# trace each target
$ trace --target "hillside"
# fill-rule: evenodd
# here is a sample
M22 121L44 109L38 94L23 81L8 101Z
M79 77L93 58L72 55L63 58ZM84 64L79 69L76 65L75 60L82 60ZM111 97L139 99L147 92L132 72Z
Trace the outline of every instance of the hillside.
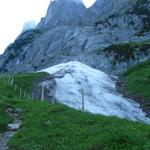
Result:
M148 116L150 116L150 60L149 60L145 62L134 66L124 73L123 77L124 81L124 93L126 96L134 99L141 104L141 107L146 111Z
M5 79L0 81L0 104L1 102L0 109L6 117L7 116L6 111L5 113L6 108L21 108L23 111L20 117L22 121L22 126L18 132L12 138L9 142L10 149L13 150L19 149L20 150L59 150L64 150L68 149L73 150L95 150L99 149L110 150L114 149L117 150L135 149L139 150L141 149L145 150L150 149L150 142L149 137L150 127L142 123L136 122L128 121L124 119L120 119L115 117L107 117L100 115L93 115L89 113L79 111L72 109L60 104L51 104L46 102L27 100L19 97L19 92L15 92L13 86L8 85L6 76ZM31 74L19 75L15 76L15 83L23 88L30 89L33 87L33 83L39 78L47 76L47 74ZM8 117L0 120L1 132L6 130L6 124L12 120Z
M126 88L130 91L137 94L137 95L142 96L148 99L149 101L150 99L150 61L145 61L147 62L142 63L131 68L126 72L124 74L125 79L126 83Z
M0 150L150 150L150 14L150 0L97 0L90 8L86 8L82 0L51 0L45 17L43 17L37 26L28 30L23 30L17 38L5 49L4 54L0 55Z

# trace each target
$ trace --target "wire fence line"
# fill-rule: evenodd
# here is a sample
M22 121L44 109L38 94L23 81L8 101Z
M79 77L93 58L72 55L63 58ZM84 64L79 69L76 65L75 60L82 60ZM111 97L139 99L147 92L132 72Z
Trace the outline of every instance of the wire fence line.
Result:
M13 76L7 75L3 76L5 75L0 75L0 80L5 82L14 89L14 91L18 92L16 91L18 91L20 99L21 98L28 99L28 100L32 99L32 95L31 97L30 95L27 91L22 88L17 84L16 85L15 78Z
M35 99L32 93L32 96L25 90L22 88L17 84L16 85L15 78L12 76L8 75L6 76L0 75L0 80L3 81L7 82L9 86L13 87L14 91L16 92L18 91L20 99L21 98L27 99L29 100L33 100ZM81 88L79 92L81 93L81 106L82 104L81 110L84 111L85 111L85 92L83 88ZM40 93L41 97L40 95L40 100L43 101L45 100L45 96L46 86L43 84L41 84L40 86L41 88Z
M9 86L13 87L14 91L16 91L17 92L18 90L19 98L22 98L30 100L30 99L33 100L35 99L32 93L31 96L28 92L18 85L15 81L15 77L8 75L0 75L0 80L6 82ZM41 93L40 91L41 95L40 100L43 101L44 101L45 95L45 87L43 84L41 87Z

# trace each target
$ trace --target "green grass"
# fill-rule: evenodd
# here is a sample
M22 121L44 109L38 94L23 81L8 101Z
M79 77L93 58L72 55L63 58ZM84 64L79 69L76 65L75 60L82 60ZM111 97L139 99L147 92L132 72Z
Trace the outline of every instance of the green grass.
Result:
M145 41L141 42L132 42L117 44L110 45L110 46L103 49L103 50L109 57L110 53L114 53L114 55L115 55L113 60L112 60L114 64L114 65L118 63L119 62L132 60L135 60L135 54L138 55L135 53L147 55L148 53L149 48L150 50L150 41ZM97 51L100 52L102 51Z
M6 106L10 106L5 102L6 97L9 99L13 98L16 94L10 86L4 81L0 81L0 133L4 132L4 130L5 132L7 128L7 124L11 122L12 120L8 114L6 112Z
M41 77L46 77L49 75L46 73L41 72L39 73L34 73L30 74L26 73L27 74L22 74L15 76L14 75L15 81L15 83L21 87L21 88L26 90L27 92L31 93L32 90L34 86L34 84L37 80L43 78Z
M127 90L131 92L140 96L142 96L150 100L150 60L148 61L147 61L141 64L135 66L131 68L127 71L124 74L124 78L126 82L126 86Z
M120 119L116 117L107 117L100 115L95 115L88 113L75 110L63 105L59 104L51 104L46 102L27 100L20 99L17 92L15 93L13 89L5 81L1 81L0 88L0 108L2 107L4 111L6 107L18 107L23 109L21 116L23 122L22 127L12 138L9 142L10 149L13 150L150 150L150 126L144 124L139 122L134 122L123 119ZM23 86L21 87L31 86L29 89L32 87L31 80L25 78L23 74L20 77L16 76L17 83ZM37 79L42 77L39 74L33 75L26 74L25 76L31 77L35 82L35 75ZM22 85L24 81L26 81L26 85ZM4 123L6 127L6 125L9 120ZM5 113L1 115L4 116L7 114ZM13 92L15 96L12 97ZM9 94L10 92L11 96Z
M14 91L14 88L8 84L7 79L8 81L8 77L3 78L3 80L0 80L0 133L6 131L7 127L7 124L13 120L8 115L6 112L6 106L12 106L16 103L14 102L18 103L13 99L18 99L19 97L19 89L16 91ZM36 80L42 78L40 77L45 77L48 75L45 73L40 73L34 74L35 73L31 74L22 74L14 76L15 82L18 86L25 90L25 88L27 92L32 91L31 89L33 86L33 84ZM22 100L23 99L19 100L22 101Z
M110 150L114 149L115 150L139 149L146 150L150 149L150 127L146 125L116 118L117 117L106 117L98 115L94 115L87 113L83 113L59 104L50 104L46 102L42 103L43 102L24 102L17 106L24 108L23 121L23 126L21 130L15 135L9 143L12 150L18 150L16 149L23 150L102 150L100 149Z

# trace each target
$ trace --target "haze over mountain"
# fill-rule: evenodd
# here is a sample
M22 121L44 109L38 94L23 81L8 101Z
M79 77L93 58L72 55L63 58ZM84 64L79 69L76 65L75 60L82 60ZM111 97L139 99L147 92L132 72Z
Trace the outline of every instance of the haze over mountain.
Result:
M26 23L25 21L22 32L24 32L31 29L35 29L37 25L37 23L33 20L27 22Z
M37 22L39 22L41 17L44 16L45 16L50 0L21 0L17 0L9 1L11 0L6 0L4 1L0 1L0 16L1 20L0 29L0 54L2 54L3 53L5 48L12 42L14 41L17 36L21 33L24 23L30 21L30 20L34 20Z

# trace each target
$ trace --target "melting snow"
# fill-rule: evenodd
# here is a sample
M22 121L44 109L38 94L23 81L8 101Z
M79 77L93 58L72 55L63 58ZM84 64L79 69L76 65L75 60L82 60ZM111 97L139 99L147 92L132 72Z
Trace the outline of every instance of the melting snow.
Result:
M111 116L117 116L122 118L126 118L132 120L136 120L143 121L147 123L150 123L150 119L146 117L146 115L141 109L138 103L137 103L130 99L125 98L119 93L117 91L115 87L115 82L112 78L112 77L101 71L92 68L79 62L75 61L72 62L66 63L58 65L42 70L43 71L47 72L53 76L55 80L56 84L56 89L55 96L58 101L64 104L77 109L81 109L82 107L82 98L81 89L82 91L83 89L84 93L85 110L93 113ZM50 81L46 81L47 83Z

